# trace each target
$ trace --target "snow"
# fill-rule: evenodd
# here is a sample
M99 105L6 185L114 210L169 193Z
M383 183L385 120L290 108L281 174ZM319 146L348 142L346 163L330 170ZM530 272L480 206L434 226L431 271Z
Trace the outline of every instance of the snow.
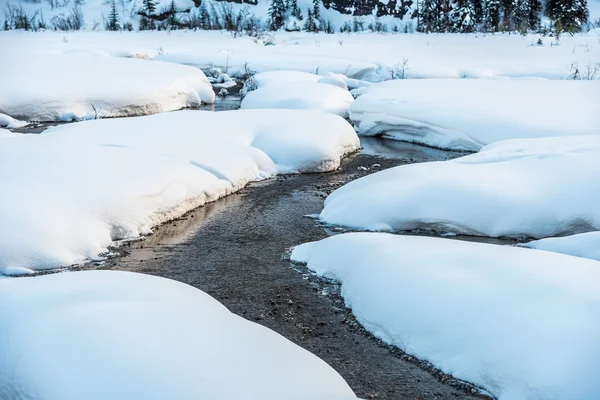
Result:
M355 399L354 394L342 377L323 361L273 331L235 315L206 293L179 282L153 276L115 271L88 271L54 274L32 278L17 278L0 280L0 312L0 399L58 400L143 399L197 399L208 398L231 399Z
M361 135L383 135L389 138L456 150L478 150L486 144L508 139L571 135L600 134L600 115L597 108L600 103L600 81L509 80L505 79L409 80L404 79L379 83L363 89L366 93L359 97L350 107L350 117ZM567 101L556 102L557 93Z
M57 55L40 54L13 58L10 62L3 64L0 80L0 112L16 118L32 121L67 121L111 117L143 115L197 106L214 101L214 94L210 84L202 71L196 68L168 63L134 59L127 59L87 54L72 54Z
M549 238L528 242L522 246L527 247L534 249L550 251L574 256L592 259L600 261L600 231L596 231L561 237Z
M271 71L255 75L244 87L246 94L241 104L241 109L257 109L266 108L289 109L302 109L319 110L346 117L351 104L355 100L348 90L344 80L333 74L323 77L319 75L296 71Z
M248 69L259 73L274 70L295 70L312 73L333 72L355 79L377 82L390 78L395 66L405 58L408 62L407 78L484 78L507 77L513 78L536 77L555 79L567 79L572 73L570 65L577 65L583 70L587 64L595 65L600 58L600 47L597 34L563 35L560 46L551 46L552 38L532 34L525 36L510 34L479 35L463 34L336 34L331 35L300 32L277 32L275 45L265 46L246 36L234 38L229 33L204 31L134 32L40 32L34 33L7 31L0 31L0 55L16 58L37 54L96 53L119 57L139 57L197 66L207 69L214 65L233 78L241 77ZM534 45L541 36L544 46ZM231 4L234 8L245 5Z
M27 122L18 120L11 117L5 114L1 113L0 114L0 127L4 127L12 129L17 128L19 128L27 125L28 123Z
M40 135L0 135L0 186L4 192L0 199L0 226L11 228L0 230L0 270L15 267L43 269L70 265L104 252L113 240L140 236L149 233L152 227L181 215L187 211L236 191L251 181L263 179L281 173L330 171L338 168L342 156L359 149L359 140L350 124L339 116L313 111L285 110L242 110L215 113L206 111L184 111L132 118L94 120L52 127Z
M367 330L388 344L392 344L456 377L481 386L502 400L590 400L600 394L600 382L597 378L600 362L600 262L547 252L438 238L403 236L379 233L350 233L331 237L321 241L301 245L293 250L292 260L305 263L319 275L341 282L341 294L357 319Z
M495 237L528 237L539 238L580 233L600 229L600 208L598 204L600 193L600 135L518 139L500 142L485 147L478 153L447 161L403 165L376 173L351 182L334 191L326 200L320 218L327 223L347 226L359 229L388 231L425 229L436 231Z

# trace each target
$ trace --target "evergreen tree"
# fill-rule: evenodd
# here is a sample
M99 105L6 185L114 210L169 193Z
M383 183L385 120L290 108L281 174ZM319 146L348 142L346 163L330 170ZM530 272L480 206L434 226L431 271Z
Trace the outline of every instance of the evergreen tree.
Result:
M484 13L482 0L472 0L474 6L475 14L475 23L480 25L483 21Z
M313 17L313 13L311 9L308 9L308 13L307 18L305 24L305 31L308 32L317 32L318 30L315 21Z
M141 16L139 30L152 30L156 29L156 25L154 19L148 17L155 14L156 8L156 3L152 0L143 0L142 5L142 10L143 12Z
M541 20L542 5L540 0L529 0L529 3L527 20L529 28L535 30L539 28Z
M202 2L199 9L198 14L199 24L201 29L206 30L211 29L212 25L211 24L211 16L203 1Z
M493 32L497 32L500 22L500 0L486 0L484 7L484 25L486 30Z
M290 11L292 16L301 21L303 18L301 11L298 6L297 4L297 0L291 0Z
M286 12L286 8L283 0L271 0L269 11L270 26L271 30L279 30L283 26L285 22Z
M473 0L457 0L451 14L452 30L456 32L466 33L475 31L476 21L475 4Z
M573 32L580 30L582 25L588 21L589 13L587 5L587 0L546 0L546 15L553 21L560 22L564 30Z
M320 8L321 0L313 0L313 17L315 21L319 21L321 17L320 14Z
M117 31L121 29L119 22L119 17L115 0L112 0L111 5L111 10L109 15L109 19L107 25L107 30L113 31Z
M521 31L526 32L528 28L529 4L529 0L514 0L513 5L512 26Z
M419 17L419 23L418 30L421 32L431 33L432 32L436 32L438 27L438 7L437 0L421 0L419 10L418 9Z
M436 0L437 4L437 12L438 16L437 23L437 27L436 32L446 32L450 30L451 24L451 14L452 8L450 0Z
M503 29L508 31L512 30L513 26L512 21L512 15L514 11L514 0L500 0L500 4L503 17L502 23Z
M156 9L156 3L152 0L143 0L142 4L143 6L143 8L147 15L152 15L155 13Z
M176 29L180 24L179 20L177 16L177 11L175 3L175 0L171 0L171 3L168 10L168 14L169 16L167 22L170 28L172 29Z

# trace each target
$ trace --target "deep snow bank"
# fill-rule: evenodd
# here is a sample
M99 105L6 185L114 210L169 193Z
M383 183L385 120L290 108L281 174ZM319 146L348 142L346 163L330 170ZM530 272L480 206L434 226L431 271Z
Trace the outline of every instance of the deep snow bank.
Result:
M327 198L320 216L325 222L370 230L407 230L424 229L496 237L502 236L542 238L550 236L571 234L600 229L600 161L600 135L531 139L519 139L495 143L484 148L478 153L448 161L406 165L385 170L349 183L335 191Z
M211 86L203 72L196 68L169 63L132 59L127 59L85 54L37 55L11 57L10 62L3 63L0 78L0 112L19 119L41 121L67 121L111 117L133 116L151 114L214 102L214 95Z
M307 172L321 172L336 169L344 155L358 149L359 141L351 125L340 117L320 112L287 110L244 110L215 113L199 111L185 111L133 118L96 120L54 127L39 135L0 135L0 184L3 192L0 201L0 270L13 267L40 269L69 265L79 260L99 254L115 239L138 236L149 231L151 227L178 216L189 210L239 189L251 181L268 177L278 173Z
M350 116L360 135L384 135L395 139L420 143L431 146L459 150L478 150L485 145L507 139L586 134L600 134L600 115L597 108L600 103L600 81L502 80L477 80L467 79L445 80L408 80L404 79L379 83L362 89L364 93L350 107ZM555 96L559 94L566 100L557 105Z
M600 382L597 378L600 359L600 262L552 253L512 247L473 243L445 239L369 233L335 235L322 241L302 245L294 249L291 260L305 263L319 275L335 279L342 283L341 294L360 323L376 336L422 359L426 359L447 373L482 386L502 400L556 400L560 399L587 400L595 398L600 391Z
M247 93L241 104L242 109L276 108L281 109L308 109L324 111L346 117L351 104L354 100L347 88L345 81L336 75L332 74L325 76L296 71L272 71L255 75L250 81L246 83L244 88Z
M85 272L55 274L31 278L0 279L0 335L0 399L59 400L204 399L356 399L351 390L341 376L320 359L274 332L231 313L217 301L203 292L179 282L147 275L110 271L89 271Z
M527 247L534 249L550 251L574 256L592 259L600 261L600 231L596 231L562 237L549 238L528 242L522 246Z

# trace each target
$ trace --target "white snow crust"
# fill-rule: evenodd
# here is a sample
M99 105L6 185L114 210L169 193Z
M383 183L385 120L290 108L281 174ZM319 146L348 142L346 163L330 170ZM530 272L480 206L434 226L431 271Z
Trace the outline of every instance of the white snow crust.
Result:
M250 82L245 84L245 88L247 93L241 104L241 109L304 109L319 110L346 117L351 104L355 100L348 90L344 80L333 74L325 76L296 71L271 71L255 75Z
M294 70L312 73L334 72L355 79L375 82L390 79L404 59L408 60L405 78L491 78L502 77L519 78L532 77L554 79L568 79L573 72L572 66L577 66L583 72L588 64L592 66L600 59L600 47L597 33L562 35L559 46L553 45L554 39L534 34L525 36L510 34L478 35L450 34L378 34L365 32L360 34L316 34L300 32L277 32L275 45L266 46L246 36L235 38L228 34L208 31L130 32L39 32L35 33L0 31L0 53L8 59L17 59L37 54L61 54L70 53L101 54L107 56L146 58L196 66L207 69L211 66L219 67L233 78L241 77L247 69L260 73L275 70ZM543 46L534 45L540 37L543 41Z
M350 107L350 117L361 135L382 135L395 139L418 143L441 148L477 151L486 144L509 139L572 135L600 134L600 81L509 80L505 79L448 79L408 80L404 79L379 83L362 89L364 93ZM570 100L556 104L557 93Z
M507 140L487 146L478 153L447 161L422 163L401 166L382 171L351 182L334 191L326 200L320 218L326 222L360 229L385 231L425 229L437 231L496 237L506 236L539 238L580 233L600 229L600 161L600 135Z
M106 251L113 240L140 236L150 232L152 227L181 215L187 211L236 191L251 181L263 179L281 173L330 171L338 168L341 157L359 148L359 140L350 124L339 116L313 111L287 110L243 110L214 113L207 111L183 111L142 117L88 121L54 127L39 135L0 135L0 185L4 194L0 197L0 226L11 228L0 230L0 271L15 267L39 269L67 266Z
M111 117L133 116L150 114L196 106L214 101L214 93L204 73L197 68L169 63L135 59L128 59L86 54L73 54L51 55L38 54L25 57L17 57L3 64L0 76L0 112L16 118L32 121L69 121Z
M394 345L419 358L429 361L442 370L486 389L501 400L588 400L596 398L600 388L597 372L600 364L600 262L543 251L435 238L393 235L380 233L352 233L334 236L321 241L300 245L292 252L292 260L305 263L319 275L341 282L341 294L357 319L366 329L385 342Z
M317 357L274 332L231 313L220 303L205 293L190 286L164 278L118 271L88 271L82 272L53 274L31 278L0 279L0 384L0 399L56 400L207 399L355 399L351 389L339 374Z
M0 127L4 127L12 129L26 126L28 124L27 122L18 120L11 117L5 114L1 113L0 114Z
M534 249L550 251L574 256L592 259L600 261L600 231L594 231L563 237L547 238L529 242L522 246L527 247Z

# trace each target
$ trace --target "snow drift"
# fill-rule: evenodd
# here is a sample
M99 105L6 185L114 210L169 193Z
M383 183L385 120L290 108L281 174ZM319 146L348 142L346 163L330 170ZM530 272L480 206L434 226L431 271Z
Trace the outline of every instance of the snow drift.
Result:
M323 361L269 329L248 321L231 313L217 301L203 292L179 282L147 275L113 271L88 271L84 272L54 274L32 278L0 279L0 312L0 399L56 400L205 399L356 399L342 377Z
M325 76L296 71L272 71L255 75L250 81L246 83L244 88L247 93L241 104L242 109L276 108L281 109L310 109L324 111L346 117L351 104L354 100L352 96L348 91L344 80L333 74Z
M420 143L431 146L456 150L478 150L486 144L508 139L590 134L600 134L600 115L597 108L600 103L600 81L506 80L502 79L486 80L459 79L455 80L398 80L379 83L362 89L363 94L350 107L350 117L361 135L383 135L394 139ZM561 101L557 108L556 94L569 101Z
M600 231L595 231L563 237L549 238L533 241L532 241L523 245L524 247L555 252L574 256L592 259L600 261Z
M349 183L335 191L327 198L320 218L327 223L343 225L359 229L388 231L426 229L436 231L495 237L505 236L538 238L579 233L600 229L600 161L600 135L530 139L518 139L495 143L484 148L478 153L447 161L405 165L378 172Z
M145 60L117 58L86 54L38 55L12 57L9 62L3 64L0 80L0 112L15 118L31 121L69 121L111 117L134 116L151 114L198 106L202 103L211 103L215 100L212 88L203 72L194 67Z
M3 189L0 204L0 270L16 267L38 269L65 266L103 252L112 240L143 235L156 225L181 215L186 211L234 192L249 182L282 173L331 171L338 167L343 156L359 148L359 140L349 123L337 116L320 112L287 110L244 110L224 112L185 111L133 118L96 120L53 127L40 135L0 135L0 185Z
M360 323L377 337L431 363L454 376L481 386L502 400L588 400L596 397L600 390L597 372L600 367L600 262L547 252L504 246L474 243L446 239L373 233L355 233L334 236L319 242L305 244L295 248L291 260L305 263L319 275L341 281L341 294Z

